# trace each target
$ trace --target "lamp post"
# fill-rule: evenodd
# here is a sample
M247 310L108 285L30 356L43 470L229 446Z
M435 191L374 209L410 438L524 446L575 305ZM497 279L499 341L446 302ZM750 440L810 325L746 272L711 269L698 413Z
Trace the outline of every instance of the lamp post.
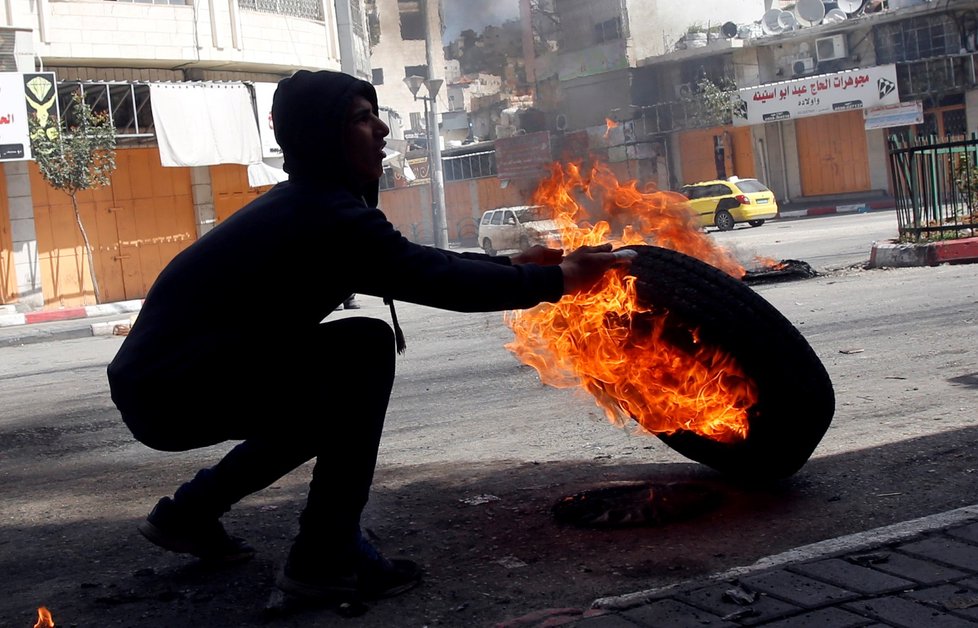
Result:
M415 100L422 100L424 104L424 112L426 123L426 134L430 164L429 173L429 180L431 189L432 211L432 222L435 247L448 249L448 236L447 219L445 207L444 188L440 141L437 124L436 96L443 83L443 79L425 79L419 76L413 75L403 79ZM427 88L428 96L419 96L418 92L423 84Z

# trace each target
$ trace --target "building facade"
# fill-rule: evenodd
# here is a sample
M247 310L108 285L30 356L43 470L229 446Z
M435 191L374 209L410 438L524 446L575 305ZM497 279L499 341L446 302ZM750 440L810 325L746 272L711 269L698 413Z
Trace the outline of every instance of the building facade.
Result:
M975 86L976 6L975 1L871 0L843 3L799 2L786 12L784 3L725 3L710 10L710 23L677 10L663 22L648 13L661 4L609 0L602 2L553 1L557 24L555 53L538 58L536 78L540 104L549 103L552 131L562 135L585 129L594 140L610 121L620 126L597 141L610 160L633 178L669 189L700 180L731 176L758 176L774 189L782 201L886 196L890 189L886 143L892 134L960 135L978 126ZM665 38L639 33L640 23L654 24L661 32L670 19L674 27Z
M110 115L118 133L117 166L109 186L79 193L81 218L90 237L103 302L140 299L168 260L273 183L277 155L267 113L275 82L299 69L346 69L365 76L366 16L358 0L299 0L285 4L238 0L227 2L10 1L6 3L1 34L13 44L0 52L6 72L53 74L62 106L74 91L81 91L92 108ZM76 227L70 197L46 184L33 160L7 158L0 167L0 304L21 310L94 304L95 299L83 242ZM201 138L220 138L206 147L190 145ZM215 109L228 115L208 116Z

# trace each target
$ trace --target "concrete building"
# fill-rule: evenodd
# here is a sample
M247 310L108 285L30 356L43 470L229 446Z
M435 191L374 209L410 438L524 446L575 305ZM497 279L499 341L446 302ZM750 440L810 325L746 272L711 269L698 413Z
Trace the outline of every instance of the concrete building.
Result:
M689 182L726 176L757 176L770 185L782 201L885 196L890 190L886 139L893 134L962 134L978 127L975 63L978 4L972 0L951 0L939 3L922 0L856 0L828 5L818 0L804 0L785 12L782 3L719 3L711 7L690 3L695 15L677 7L669 16L649 13L664 3L553 1L558 23L556 52L537 59L536 80L542 108L549 102L552 131L563 135L584 130L624 174L671 190ZM654 24L661 36L640 35L641 23ZM620 125L606 132L607 118ZM696 15L710 15L709 25Z
M365 0L370 32L372 80L381 102L399 113L405 124L405 129L421 132L425 129L423 101L414 97L404 82L405 77L413 75L444 80L446 63L441 43L442 22L440 0ZM437 97L438 110L448 111L447 94L443 91ZM417 95L428 96L423 86Z
M365 75L366 29L363 9L357 0L298 0L288 3L265 3L254 0L187 2L160 0L155 2L10 0L2 14L2 37L11 45L0 48L4 70L19 72L22 91L28 77L54 81L54 86L41 102L27 101L34 113L57 111L76 90L97 110L110 114L118 134L117 168L108 187L79 193L81 212L95 255L94 263L104 302L142 298L161 268L174 255L271 184L277 151L269 123L270 98L277 81L299 69L331 69ZM32 160L2 153L0 183L0 304L21 310L94 304L88 266L68 196L48 185ZM223 111L221 116L206 115L213 110Z

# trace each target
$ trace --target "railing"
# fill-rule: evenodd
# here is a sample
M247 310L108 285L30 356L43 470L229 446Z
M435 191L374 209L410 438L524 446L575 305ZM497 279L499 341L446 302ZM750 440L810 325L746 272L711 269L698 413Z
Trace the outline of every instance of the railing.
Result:
M239 0L239 6L243 9L248 9L260 12L273 13L286 16L302 18L319 21L323 21L323 3L318 0Z
M889 163L897 209L899 238L901 242L918 242L964 238L978 235L978 135L974 134L969 138L948 138L942 141L938 137L904 138L894 135L889 142Z

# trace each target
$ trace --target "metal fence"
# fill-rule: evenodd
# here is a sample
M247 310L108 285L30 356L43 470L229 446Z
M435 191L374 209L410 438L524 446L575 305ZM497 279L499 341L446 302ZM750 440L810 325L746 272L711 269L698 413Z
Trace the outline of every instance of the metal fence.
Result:
M904 137L894 136L889 139L889 163L897 209L900 242L915 242L953 239L978 236L978 135L973 133L970 138Z

